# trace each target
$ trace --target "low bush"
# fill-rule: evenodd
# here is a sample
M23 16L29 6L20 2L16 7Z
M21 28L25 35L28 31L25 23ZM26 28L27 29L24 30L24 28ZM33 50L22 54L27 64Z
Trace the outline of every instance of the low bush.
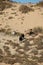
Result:
M33 31L36 33L43 33L43 28L41 27L36 27L32 29L34 30Z
M35 5L39 6L43 7L43 1L41 1Z
M32 8L25 5L22 5L19 7L19 11L23 13L28 13L30 11L34 11L34 9L32 9Z
M2 11L6 8L9 8L13 5L9 2L6 2L0 1L0 11Z

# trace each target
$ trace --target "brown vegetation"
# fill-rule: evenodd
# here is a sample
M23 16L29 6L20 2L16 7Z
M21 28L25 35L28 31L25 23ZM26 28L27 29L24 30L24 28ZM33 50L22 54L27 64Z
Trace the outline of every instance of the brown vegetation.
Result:
M1 48L0 50L0 54L3 54L3 52Z
M25 5L22 5L19 7L19 11L23 13L28 13L30 11L34 11L34 9L32 9L32 8Z
M43 33L43 28L41 27L36 27L32 29L34 30L33 31L36 33Z
M6 2L0 1L0 11L2 11L7 8L9 8L13 5L9 2Z
M3 56L0 55L0 62L3 62Z
M43 7L43 1L41 1L35 5L39 6Z

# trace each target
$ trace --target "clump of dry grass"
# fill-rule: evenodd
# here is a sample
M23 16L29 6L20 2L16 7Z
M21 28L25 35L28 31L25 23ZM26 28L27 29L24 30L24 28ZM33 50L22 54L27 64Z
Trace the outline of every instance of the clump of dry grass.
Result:
M15 12L14 12L10 14L15 14L13 15L17 16L19 15Z
M2 2L0 2L0 11L3 11L5 8L5 4L4 6Z
M7 19L13 19L13 17L11 16Z
M36 38L38 39L34 40L34 44L35 44L38 46L36 47L38 50L43 49L43 41L42 40L43 38Z
M0 10L0 15L3 15L5 13L1 11Z
M43 33L43 28L41 27L37 27L33 28L33 30L36 34L39 33Z
M0 27L2 25L0 22Z
M23 13L28 13L29 11L33 11L35 10L25 5L21 5L19 8L19 11Z
M42 56L38 58L38 62L41 63L43 63L43 56Z
M40 1L40 2L36 4L36 6L40 6L43 7L43 1Z
M4 57L4 63L13 65L14 64L15 60L9 57Z
M7 45L13 46L11 47L14 49L17 47L19 47L19 44L14 42L15 41L9 40L8 40L4 43Z
M0 50L0 54L3 54L3 52L1 48Z
M43 51L41 51L40 54L41 55L43 56Z
M38 53L38 50L36 49L34 49L30 52L33 53L35 55L39 54Z
M3 56L0 55L0 62L3 62Z
M26 60L28 61L24 61L21 65L37 65L39 64L35 61L31 60Z
M12 12L14 13L10 13L12 14L16 14L16 12Z
M31 62L30 60L30 65L38 65L38 63L37 62L32 60Z
M13 5L9 2L6 2L0 1L0 11L2 11L6 8L9 8Z
M4 43L7 44L8 44L12 46L16 46L14 45L15 43L11 40L6 40L8 41Z
M43 13L40 14L43 15Z
M7 40L7 42L5 42L5 45L9 45L10 44Z
M5 51L9 50L9 47L7 46L3 46L3 47Z
M34 55L35 56L31 56L32 59L38 61L38 57Z
M8 28L0 28L0 32L2 32L9 35L10 33L11 35L11 30L8 26Z
M5 28L0 28L0 32L5 32L6 31Z
M5 53L6 51L7 56L11 56L11 54L9 50L9 47L7 46L3 46Z
M9 34L8 35L10 34L11 36L11 29L9 28L7 28L5 32L5 34Z

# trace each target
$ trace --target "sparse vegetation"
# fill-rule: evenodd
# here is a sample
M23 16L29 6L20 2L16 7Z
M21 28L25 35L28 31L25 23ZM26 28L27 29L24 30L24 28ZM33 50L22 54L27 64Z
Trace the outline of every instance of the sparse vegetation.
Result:
M7 27L5 28L0 28L0 32L2 32L9 35L10 33L11 35L11 30L8 26L8 29Z
M43 56L39 57L38 61L39 63L43 63Z
M19 11L23 13L27 13L31 11L34 11L34 9L32 9L32 8L25 5L21 5L19 8Z
M38 50L36 49L34 49L30 52L33 53L35 55L39 54L38 53Z
M10 13L12 14L16 14L16 12L12 12L14 13Z
M0 63L1 63L3 62L7 64L13 65L14 64L15 65L15 63L20 63L20 65L38 65L38 63L43 63L43 28L42 27L36 27L32 29L32 32L34 32L34 34L33 35L29 35L29 33L28 34L25 34L27 29L29 28L27 27L27 29L25 29L26 27L24 25L25 25L26 22L26 25L28 26L27 23L28 23L27 21L28 16L29 16L29 18L31 19L31 14L32 14L32 16L38 15L37 14L35 14L36 10L35 10L34 4L29 7L28 5L20 5L20 8L18 4L13 3L13 8L11 2L8 2L9 0L6 1L5 3L5 0L0 0L1 2L0 2L0 18L1 20L0 20ZM22 29L25 30L24 32L25 32L25 33L23 33L23 32L21 33L21 29L20 32L18 32L19 29L17 28L15 29L15 24L17 24L16 26L18 27L18 25L20 25L20 22L21 24L24 24L20 26L20 28L24 26L25 28ZM24 38L23 41L20 41L19 38L22 33L24 34ZM13 23L14 23L14 28L13 27L12 28L9 21L11 21L12 19ZM35 12L34 13L32 12L32 13L30 13L30 16L28 14L26 14L26 17L25 17L25 15L24 15L25 13L28 13L28 12L33 11L35 10ZM43 15L43 13L41 14L42 9L41 11L38 10L38 14L41 16L41 15ZM19 22L16 21L16 19L14 20L13 19L15 19L13 18L14 16L16 17L17 16L17 20L20 19ZM37 4L39 6L40 5L40 6L43 6L42 2L41 4L39 3L39 4ZM19 7L19 11L18 11L18 9L15 8L15 7ZM9 8L8 10L4 10L4 9ZM21 15L19 15L19 12L21 12L20 14L22 14L22 16ZM30 22L31 20L29 20L30 23L29 24L31 25L31 22ZM2 1L4 1L3 3ZM36 9L38 8L36 7ZM22 13L24 13L23 15ZM5 25L3 23L5 23ZM41 8L39 7L41 9ZM10 10L8 11L8 10ZM10 11L12 11L10 12ZM1 16L1 15L3 15ZM10 15L12 15L10 16ZM26 18L26 20L25 19ZM8 20L6 21L6 20ZM5 21L3 22L3 21ZM18 6L17 5L18 5ZM11 8L10 7L11 7ZM33 8L34 8L34 9ZM3 10L4 10L4 11ZM39 13L40 13L40 14ZM18 15L19 15L19 16ZM7 18L8 17L8 18ZM33 17L32 17L33 18ZM15 23L14 22L15 22ZM18 23L18 24L17 24ZM13 26L13 25L12 25ZM12 29L13 28L13 29ZM14 29L15 29L15 30ZM16 31L15 31L16 30Z
M3 62L3 56L0 55L0 62Z
M1 48L0 50L0 54L3 54L3 52Z
M6 8L9 8L13 5L9 2L5 2L7 1L3 2L3 0L1 0L0 3L0 11L2 11Z
M37 27L33 28L33 30L36 34L39 33L43 33L43 28L41 27Z
M3 46L5 53L6 51L7 56L11 56L11 54L9 50L9 47L7 46Z
M36 4L36 6L40 6L43 7L43 1L40 1L40 2Z
M5 32L5 29L4 28L0 28L0 32Z
M36 47L38 50L43 49L43 41L42 40L43 38L40 37L38 38L35 40L34 39L34 44L35 44L38 46Z
M15 61L15 60L8 57L4 57L4 63L13 65Z
M43 15L43 13L40 14Z
M4 13L5 12L0 12L0 15L3 15Z
M11 29L8 28L5 32L5 34L11 35Z
M7 19L13 19L13 17L11 16Z

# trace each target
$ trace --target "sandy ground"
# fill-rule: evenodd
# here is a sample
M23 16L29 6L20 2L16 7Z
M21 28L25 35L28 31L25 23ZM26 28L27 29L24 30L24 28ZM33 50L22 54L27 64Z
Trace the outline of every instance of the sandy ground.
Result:
M1 23L3 27L4 26L8 25L14 30L16 30L20 32L24 32L24 31L29 29L32 28L37 27L38 26L43 27L43 8L40 8L40 10L37 6L36 9L34 6L34 10L36 11L32 12L28 12L27 14L22 14L19 10L20 4L16 4L16 6L15 8L13 4L13 7L9 8L10 9L6 9L2 12L4 12L3 15L0 15L0 25ZM12 17L10 20L9 17Z
M22 42L20 42L19 39L19 35L15 35L15 36L7 34L4 32L0 32L0 50L1 48L0 53L0 58L1 56L5 58L3 59L2 57L0 61L1 62L0 65L39 65L43 65L43 34L38 34L38 35L34 37L30 36L26 36L28 37L24 36L27 38ZM19 6L22 4L14 4L16 5L12 4L14 5L10 8L4 10L2 15L1 13L0 16L0 30L2 28L11 29L11 33L12 31L16 31L20 33L18 34L23 33L24 33L29 29L36 27L43 27L43 8L40 8L40 10L37 6L36 9L34 6L35 11L33 12L29 12L25 14L22 14L19 10ZM40 42L41 40L42 44L40 46ZM2 63L1 61L2 59ZM13 63L14 60L14 64Z

